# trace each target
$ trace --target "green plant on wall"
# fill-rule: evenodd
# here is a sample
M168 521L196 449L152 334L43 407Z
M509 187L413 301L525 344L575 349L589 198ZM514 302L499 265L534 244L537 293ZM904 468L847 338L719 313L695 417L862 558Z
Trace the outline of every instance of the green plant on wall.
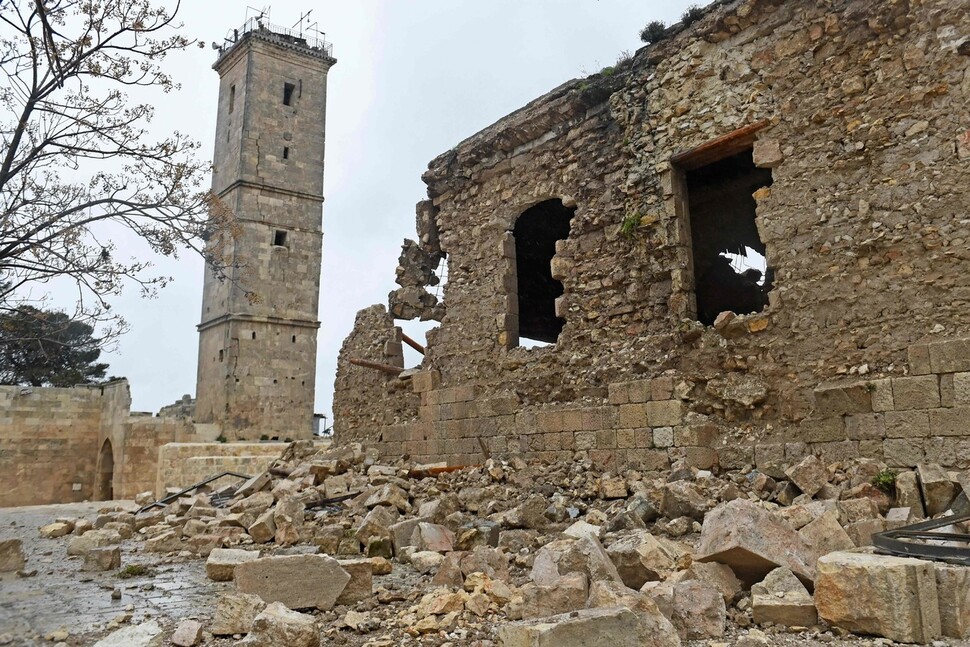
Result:
M640 33L640 37L643 42L648 44L657 42L663 39L666 34L666 24L662 21L652 21L643 28Z
M631 213L626 216L623 221L620 228L620 235L629 240L634 238L641 223L641 217L635 213Z
M688 26L703 17L705 13L705 10L697 5L690 5L684 12L681 17L681 21L684 26Z

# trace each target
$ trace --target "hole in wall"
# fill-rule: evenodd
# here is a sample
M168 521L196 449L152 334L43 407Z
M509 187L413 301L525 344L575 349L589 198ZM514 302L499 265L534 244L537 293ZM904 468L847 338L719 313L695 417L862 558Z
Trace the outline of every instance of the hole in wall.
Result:
M256 333L254 330L251 334L251 337L254 341L256 338Z
M284 83L283 100L283 104L286 106L291 106L293 102L294 92L296 88L295 84L289 83Z
M552 277L551 262L556 252L556 242L567 238L576 207L566 208L558 198L538 203L522 213L514 224L516 286L518 307L518 336L520 346L529 347L555 344L566 321L556 316L554 301L564 293L562 283Z
M289 154L290 150L289 147L284 147L283 150L283 159L289 159Z
M756 167L753 162L751 148L717 161L686 172L686 176L698 321L710 326L721 312L726 311L742 314L760 312L768 304L768 292L772 289L773 276L765 257L765 247L758 232L755 218L756 202L752 195L759 188L770 186L772 182L771 169Z
M273 237L273 246L287 247L287 232L284 230L275 230Z

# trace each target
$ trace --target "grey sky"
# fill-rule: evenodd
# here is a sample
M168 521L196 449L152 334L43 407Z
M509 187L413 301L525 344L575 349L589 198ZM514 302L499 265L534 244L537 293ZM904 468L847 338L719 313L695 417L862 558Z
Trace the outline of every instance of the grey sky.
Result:
M403 237L414 237L414 204L426 196L420 177L431 159L512 111L567 80L588 74L613 63L621 52L639 48L638 30L650 20L677 21L689 1L595 0L347 0L328 4L278 0L273 1L270 22L290 27L307 9L332 44L338 62L329 76L324 221L324 242L316 410L329 416L337 352L359 309L385 300L394 287L394 270ZM132 327L115 352L104 357L112 374L130 378L134 410L155 411L186 393L194 393L202 278L201 260L185 254L178 262L157 262L156 270L175 279L155 300L142 300L133 289L113 302ZM159 96L152 131L161 134L178 128L201 141L204 157L211 157L218 83L211 65L216 54L208 47L171 56L163 65L183 86L179 93ZM244 23L247 4L244 0L184 0L180 14L186 34L209 42L221 40L229 30Z

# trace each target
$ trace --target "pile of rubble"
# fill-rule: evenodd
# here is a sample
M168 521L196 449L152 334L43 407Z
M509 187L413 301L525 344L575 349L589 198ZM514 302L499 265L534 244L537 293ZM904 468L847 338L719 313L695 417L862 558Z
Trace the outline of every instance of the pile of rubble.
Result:
M580 453L572 463L544 464L494 460L461 469L382 462L377 454L357 444L320 450L309 443L293 443L272 469L237 488L191 496L143 513L107 512L92 522L62 519L41 529L46 538L71 535L67 550L94 571L120 568L120 542L140 542L141 550L203 559L209 579L235 583L219 600L210 622L183 621L169 637L176 646L235 644L246 647L340 645L383 647L402 644L493 646L677 646L691 640L746 647L774 644L789 634L835 642L855 632L911 643L970 636L970 569L915 559L878 555L868 546L872 534L920 519L969 509L970 482L930 464L896 475L871 459L827 466L814 456L772 476L754 469L718 474L681 465L666 473L601 473Z

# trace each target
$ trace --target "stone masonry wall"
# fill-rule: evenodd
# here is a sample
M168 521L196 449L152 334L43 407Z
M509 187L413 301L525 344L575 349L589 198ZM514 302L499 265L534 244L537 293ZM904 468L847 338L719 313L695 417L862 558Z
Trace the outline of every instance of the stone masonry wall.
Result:
M420 243L427 255L447 254L449 271L442 325L430 334L421 374L382 379L346 360L391 340L355 329L341 352L334 404L336 438L371 439L387 453L468 464L498 453L568 457L585 450L601 464L654 470L682 457L699 466L778 465L811 452L827 456L870 455L907 466L923 456L954 467L967 461L956 390L970 363L924 365L921 352L959 358L970 330L970 123L970 7L946 1L740 0L716 5L695 25L670 29L669 37L614 68L564 84L432 161L425 176L430 201L419 205L419 214L435 214L433 231L419 218ZM697 320L685 166L730 133L746 134L756 166L771 169L772 185L755 192L757 228L775 282L764 311L703 327ZM521 212L549 198L576 209L567 239L558 241L551 273L565 288L555 307L566 323L556 344L539 349L518 346L514 225Z
M107 386L66 388L30 388L15 386L0 386L0 507L81 501L93 497L99 435L106 406L116 391L127 390L127 383L119 382Z
M170 443L159 448L156 480L146 489L155 491L157 497L163 496L167 487L186 487L222 472L231 471L252 475L265 471L280 455L287 446L287 443ZM216 486L239 482L227 476L225 482L217 482Z

